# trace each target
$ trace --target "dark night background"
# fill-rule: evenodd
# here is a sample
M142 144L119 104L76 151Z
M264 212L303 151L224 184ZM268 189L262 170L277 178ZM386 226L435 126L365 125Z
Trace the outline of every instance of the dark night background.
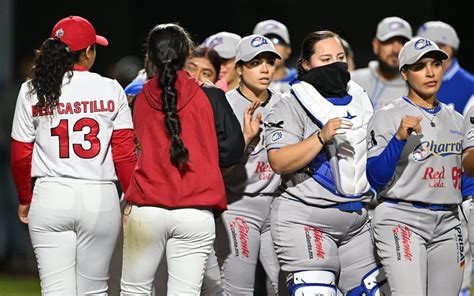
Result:
M357 67L365 67L372 57L371 40L375 34L377 23L386 16L398 16L407 20L412 26L414 33L425 20L441 20L450 24L457 30L461 43L459 56L462 65L473 73L474 63L473 25L466 1L410 1L406 0L392 1L381 0L361 1L286 1L279 0L267 1L252 0L236 1L152 1L139 0L93 1L29 1L21 0L16 2L14 32L16 60L25 55L32 54L33 49L38 48L58 20L69 15L80 15L90 20L99 34L106 36L110 42L110 47L100 50L94 70L102 74L107 66L115 62L124 55L135 55L141 58L143 54L143 47L148 31L156 24L166 22L177 22L188 30L197 42L203 41L207 36L223 30L239 34L243 36L251 34L254 26L259 21L271 18L278 20L286 24L290 33L293 49L293 61L299 56L300 44L307 33L314 30L327 29L334 30L349 41L355 52Z

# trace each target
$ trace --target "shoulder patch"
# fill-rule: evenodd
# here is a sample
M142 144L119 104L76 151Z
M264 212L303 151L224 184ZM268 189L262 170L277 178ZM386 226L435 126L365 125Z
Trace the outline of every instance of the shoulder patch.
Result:
M284 135L282 131L275 131L277 132L273 132L271 138L273 142L276 142L281 140L284 139Z

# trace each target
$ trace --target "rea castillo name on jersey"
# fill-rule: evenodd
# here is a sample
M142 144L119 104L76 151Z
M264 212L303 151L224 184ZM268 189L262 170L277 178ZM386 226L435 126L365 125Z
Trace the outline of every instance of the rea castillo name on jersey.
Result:
M12 138L17 141L27 143L34 143L31 177L58 176L95 180L116 180L117 178L112 157L112 153L110 144L113 130L132 129L133 125L130 111L125 93L118 82L87 71L74 71L71 78L64 78L59 101L54 110L37 107L38 98L31 92L31 86L29 82L23 83L18 96L12 130Z

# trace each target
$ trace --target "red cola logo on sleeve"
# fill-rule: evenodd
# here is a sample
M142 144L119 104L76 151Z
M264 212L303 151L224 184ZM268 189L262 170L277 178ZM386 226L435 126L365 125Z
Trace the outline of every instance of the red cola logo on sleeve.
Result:
M462 151L462 142L454 142L440 143L438 144L433 141L424 141L416 145L412 153L412 159L416 161L423 161L428 159L432 157L445 157L451 155L461 155Z

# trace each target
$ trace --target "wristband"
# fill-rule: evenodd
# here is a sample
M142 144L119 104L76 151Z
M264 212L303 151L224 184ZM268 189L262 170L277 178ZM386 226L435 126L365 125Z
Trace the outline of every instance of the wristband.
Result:
M324 147L325 143L322 139L320 133L321 135L321 130L319 130L316 134L319 141Z

